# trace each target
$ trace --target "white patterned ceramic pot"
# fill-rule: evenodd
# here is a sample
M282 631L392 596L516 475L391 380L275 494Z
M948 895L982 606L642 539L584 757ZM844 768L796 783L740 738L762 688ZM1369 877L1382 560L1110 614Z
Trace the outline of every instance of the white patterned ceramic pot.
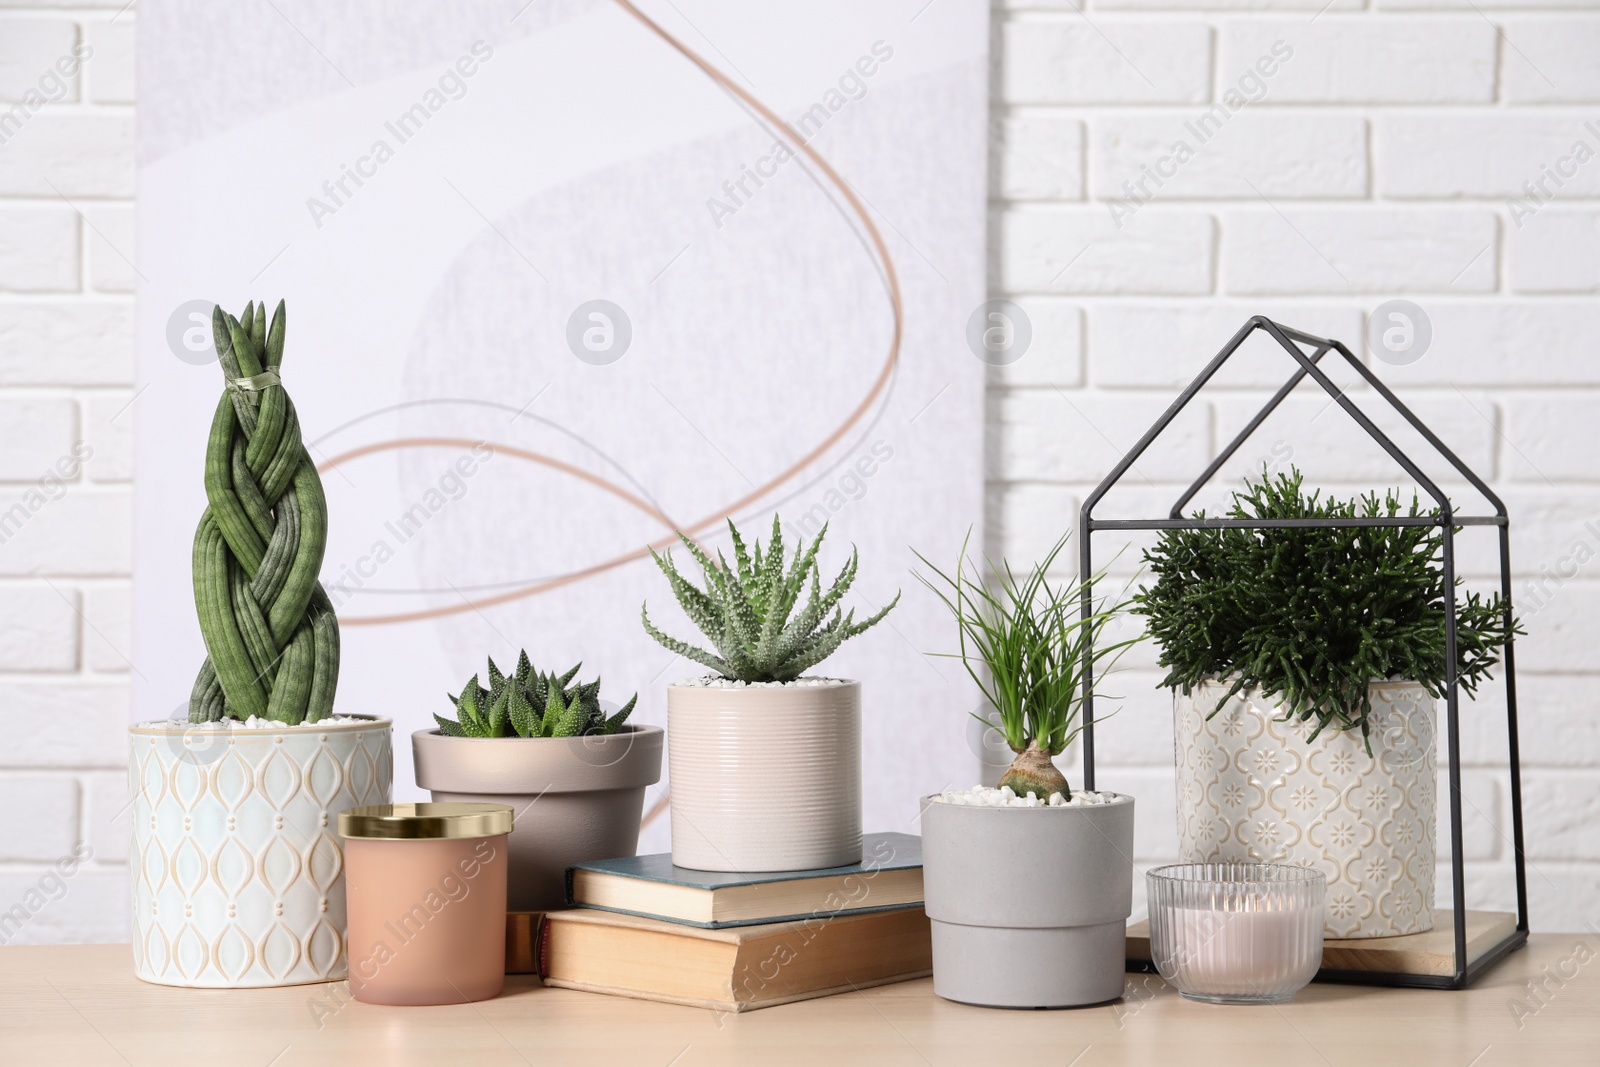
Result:
M344 866L336 816L346 808L390 802L392 774L391 721L384 717L270 729L250 729L173 721L130 726L130 779L133 839L130 861L133 889L135 974L141 980L166 985L213 988L266 987L339 980L347 976Z
M1315 723L1279 721L1280 707L1251 690L1234 697L1208 718L1228 687L1211 681L1198 686L1190 696L1175 692L1179 857L1186 862L1237 860L1303 865L1320 870L1326 877L1326 937L1367 938L1421 933L1433 928L1436 848L1436 765L1434 700L1418 683L1373 683L1369 757L1359 731L1326 730L1308 745Z
M860 682L832 681L825 684L730 688L676 685L668 687L668 727L673 863L696 870L751 872L820 869L859 862L862 856Z

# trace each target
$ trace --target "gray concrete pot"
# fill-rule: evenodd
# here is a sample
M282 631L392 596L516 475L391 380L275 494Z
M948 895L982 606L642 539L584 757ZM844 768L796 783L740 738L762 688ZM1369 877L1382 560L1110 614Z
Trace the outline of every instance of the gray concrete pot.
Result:
M412 734L416 782L438 802L482 802L511 805L515 823L509 841L508 910L535 911L565 907L565 869L578 862L635 855L646 787L660 781L664 731L657 726L626 726L615 735L566 738L450 738L433 729Z
M1125 928L1132 904L1133 797L1120 796L1107 804L1076 807L1006 808L957 805L924 798L921 820L926 911L931 922L935 993L947 999L982 1006L1018 1008L1059 1008L1103 1003L1121 997L1124 988Z

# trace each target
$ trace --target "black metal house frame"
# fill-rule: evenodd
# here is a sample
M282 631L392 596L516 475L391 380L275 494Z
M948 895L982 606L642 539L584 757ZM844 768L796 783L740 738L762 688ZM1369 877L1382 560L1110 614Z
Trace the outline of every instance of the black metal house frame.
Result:
M1241 328L1085 500L1079 516L1080 576L1094 575L1091 538L1096 531L1180 529L1435 526L1441 530L1444 581L1451 594L1445 618L1448 756L1455 965L1452 976L1321 970L1318 980L1440 989L1463 989L1508 953L1526 943L1529 928L1525 868L1514 655L1510 640L1503 649L1517 916L1516 930L1470 961L1467 946L1458 705L1455 531L1460 526L1498 526L1500 585L1509 626L1512 615L1508 516L1503 502L1341 342L1311 336L1256 315ZM1183 509L1293 390L1309 375L1423 490L1438 508L1438 516L1262 520L1183 517ZM1265 332L1292 357L1299 367L1175 502L1168 516L1160 519L1095 519L1094 507L1254 332ZM1318 362L1334 351L1494 507L1494 515L1456 515L1445 493L1328 377ZM1083 779L1087 790L1095 789L1092 660L1085 667L1083 686ZM1086 620L1093 610L1091 589L1085 584L1081 609Z

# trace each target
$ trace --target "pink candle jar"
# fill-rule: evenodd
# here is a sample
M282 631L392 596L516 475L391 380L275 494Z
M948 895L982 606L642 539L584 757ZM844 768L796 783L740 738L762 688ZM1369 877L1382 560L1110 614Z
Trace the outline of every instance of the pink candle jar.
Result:
M507 874L507 838L514 821L510 806L478 803L397 803L348 809L339 815L339 833L344 839L348 928L349 987L355 1000L392 1005L425 1005L470 1002L498 996L504 981Z

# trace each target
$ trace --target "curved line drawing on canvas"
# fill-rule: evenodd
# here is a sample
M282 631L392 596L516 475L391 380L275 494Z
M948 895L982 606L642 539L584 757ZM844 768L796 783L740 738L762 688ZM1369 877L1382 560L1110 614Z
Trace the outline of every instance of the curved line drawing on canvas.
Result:
M856 215L878 259L892 311L892 334L887 356L870 390L846 418L825 438L778 475L718 511L685 526L674 527L660 510L606 479L547 455L497 442L482 442L492 449L578 477L667 523L668 534L639 548L572 572L484 598L461 597L461 602L419 610L358 616L340 616L342 626L391 625L462 614L533 596L609 571L643 558L676 542L678 530L691 538L757 502L796 477L829 450L868 414L890 383L899 359L904 329L904 312L898 276L884 239L853 187L783 118L638 9L630 0L616 0L617 4L706 74L712 81L758 115L762 122L790 143L815 166ZM432 446L445 438L407 438L359 447L318 464L320 474L360 457L380 451Z

